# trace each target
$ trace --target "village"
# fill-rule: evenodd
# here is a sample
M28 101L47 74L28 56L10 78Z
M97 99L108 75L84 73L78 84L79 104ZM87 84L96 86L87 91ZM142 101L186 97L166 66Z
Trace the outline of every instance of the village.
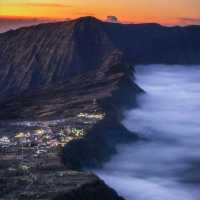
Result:
M57 132L53 132L51 128L43 128L30 131L26 132L21 132L17 133L13 136L9 137L8 136L4 136L0 138L0 147L1 151L11 151L13 147L14 148L18 147L21 148L22 152L27 148L33 147L35 149L34 156L36 157L43 153L47 153L48 150L55 147L59 146L63 146L73 139L79 138L83 136L84 135L84 131L83 129L75 128L71 128L67 127L62 129Z
M4 161L8 163L9 170L14 170L13 166L20 165L25 171L40 163L49 157L57 157L57 153L68 143L73 140L79 139L85 136L91 124L95 123L97 121L101 120L105 117L105 113L80 113L72 119L70 123L64 122L62 126L57 127L56 125L52 126L32 127L27 130L19 131L15 133L8 136L2 135L0 138L0 156Z

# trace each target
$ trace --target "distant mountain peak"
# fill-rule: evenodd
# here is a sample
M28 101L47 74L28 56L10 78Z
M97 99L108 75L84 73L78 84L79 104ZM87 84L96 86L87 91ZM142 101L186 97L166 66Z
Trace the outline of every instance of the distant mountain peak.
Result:
M77 19L74 20L77 21L81 22L79 21L84 22L92 22L90 21L96 22L100 22L102 21L96 18L97 17L89 16L83 16L85 17L81 17Z

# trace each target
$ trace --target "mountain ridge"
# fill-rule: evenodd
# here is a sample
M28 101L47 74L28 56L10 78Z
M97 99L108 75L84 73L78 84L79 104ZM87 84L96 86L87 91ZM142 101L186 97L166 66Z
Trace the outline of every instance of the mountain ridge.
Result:
M65 81L76 75L100 68L105 68L112 64L116 54L120 60L130 64L149 64L156 63L179 64L200 64L200 41L199 37L200 31L200 26L176 27L166 27L156 24L135 24L131 25L115 24L103 22L93 17L83 17L75 20L64 22L41 24L36 26L28 27L0 34L0 90L1 94L15 94L28 89L34 88L38 88L42 86L47 86L51 84Z

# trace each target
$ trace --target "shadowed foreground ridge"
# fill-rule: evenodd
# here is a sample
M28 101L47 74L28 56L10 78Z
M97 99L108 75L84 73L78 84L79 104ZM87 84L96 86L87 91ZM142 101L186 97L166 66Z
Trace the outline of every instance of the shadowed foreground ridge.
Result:
M79 170L86 166L100 166L102 162L107 160L112 154L116 152L116 144L124 142L133 141L138 138L135 135L129 132L121 125L122 111L128 107L136 105L136 95L142 91L132 80L132 67L128 65L120 64L120 58L115 54L113 63L119 63L103 68L90 71L86 73L74 76L69 80L62 83L52 84L47 87L42 87L23 91L18 95L7 96L0 104L0 117L1 121L0 125L1 133L6 134L11 138L15 137L15 134L19 132L31 133L39 130L44 130L46 135L54 138L63 131L65 135L64 142L57 138L61 145L65 144L64 148L60 146L50 147L46 152L35 158L38 148L42 150L45 149L38 144L23 148L23 157L19 159L19 155L22 156L21 151L21 146L17 145L5 151L1 151L0 156L3 162L0 166L0 172L2 175L0 179L0 185L3 189L0 196L6 199L12 198L17 199L76 199L91 200L95 199L122 200L117 194L96 177L91 174L72 172L73 176L71 176L71 170ZM70 127L76 131L68 135L68 128ZM125 100L123 96L130 94ZM81 131L81 135L77 135L77 131ZM23 185L27 185L24 190Z
M130 132L121 124L122 112L126 109L137 105L136 98L142 91L134 82L134 73L133 64L146 63L200 64L200 41L199 36L200 26L192 26L183 28L177 27L169 28L154 24L129 25L111 24L103 22L91 17L86 17L71 21L40 25L0 34L0 126L1 136L6 136L14 143L8 148L0 148L0 188L4 188L0 192L0 199L46 199L91 200L95 199L116 200L122 200L117 194L94 175L89 173L73 171L86 167L100 166L102 162L108 160L112 154L116 152L116 145L119 143L133 141L138 139L136 135ZM22 133L32 140L35 134L41 136L39 140L29 143L25 139L25 146L21 146L21 142L16 139Z

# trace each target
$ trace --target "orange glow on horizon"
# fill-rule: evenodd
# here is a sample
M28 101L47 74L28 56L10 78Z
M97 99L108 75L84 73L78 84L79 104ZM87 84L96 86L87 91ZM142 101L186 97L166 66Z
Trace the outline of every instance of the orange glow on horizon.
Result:
M170 4L168 0L118 0L114 3L110 1L102 0L98 2L93 0L75 0L71 1L65 0L58 1L62 4L58 4L55 0L32 0L28 1L18 0L1 0L0 5L0 18L16 18L31 19L35 18L40 19L51 19L60 20L68 18L72 19L77 18L83 16L94 16L102 20L105 20L107 15L112 15L117 16L120 22L125 23L149 23L154 22L167 25L183 25L189 23L195 23L200 24L200 0L176 0Z

